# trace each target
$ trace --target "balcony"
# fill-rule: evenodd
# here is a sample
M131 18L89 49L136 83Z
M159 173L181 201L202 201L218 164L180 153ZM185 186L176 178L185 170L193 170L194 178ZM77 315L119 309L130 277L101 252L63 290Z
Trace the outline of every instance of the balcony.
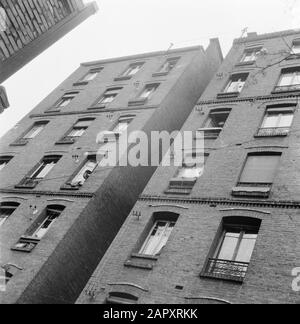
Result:
M293 92L300 92L300 84L295 85L281 86L279 86L275 87L274 92L273 90L272 94L282 93Z
M19 184L14 187L17 189L33 189L38 185L39 181L38 179L34 179L29 177L27 177L23 179Z
M289 134L290 128L288 127L280 127L276 128L272 127L274 128L263 128L259 129L257 135L256 133L255 137L283 137L288 135Z
M249 263L231 261L227 260L215 259L209 259L208 263L205 270L201 273L201 277L208 278L233 281L241 283L244 281L249 265Z

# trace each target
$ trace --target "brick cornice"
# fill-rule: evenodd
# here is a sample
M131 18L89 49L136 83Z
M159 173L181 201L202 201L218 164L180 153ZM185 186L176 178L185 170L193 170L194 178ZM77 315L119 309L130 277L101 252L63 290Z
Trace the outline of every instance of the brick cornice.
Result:
M215 104L226 104L231 103L248 102L265 101L270 100L283 99L300 98L300 92L296 92L298 93L283 94L271 95L260 96L246 97L242 97L230 99L215 99L199 101L196 106L208 105Z
M96 195L94 193L82 192L83 193L77 192L71 192L65 193L67 192L47 191L30 190L20 189L0 189L0 193L11 194L33 195L49 196L62 197L68 197L87 198L92 198Z
M138 200L141 201L159 202L178 203L192 204L211 205L215 207L218 205L227 206L257 207L273 208L296 209L300 209L300 201L283 201L261 200L242 200L226 198L214 198L190 197L192 198L176 197L155 196L149 195L141 195Z

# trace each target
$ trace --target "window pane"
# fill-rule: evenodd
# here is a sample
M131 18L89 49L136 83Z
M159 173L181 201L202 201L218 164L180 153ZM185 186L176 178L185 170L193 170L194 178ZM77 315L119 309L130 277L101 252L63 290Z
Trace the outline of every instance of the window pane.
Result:
M226 92L230 93L231 92L241 92L244 86L245 82L246 81L239 80L237 81L231 81L226 91Z
M33 235L35 237L41 239L43 238L49 229L53 224L60 214L60 213L52 211L47 211L47 216L43 223L42 224L36 231Z
M7 163L2 161L1 163L0 161L0 171L5 168L5 167L7 164Z
M84 183L89 177L93 172L97 166L97 163L94 161L88 161L85 165L76 176L72 181L72 184L77 185L77 184L81 185L85 184Z
M292 124L294 115L292 114L282 114L279 122L279 126L277 127L290 127Z
M294 85L299 85L300 83L300 72L295 72L293 82Z
M262 128L274 128L278 127L279 119L279 115L277 114L270 114L266 116L263 123Z
M91 81L95 79L99 73L99 71L94 71L96 72L91 72L86 75L82 80L84 82L86 82Z
M39 168L34 174L32 177L33 178L38 179L42 179L52 170L56 163L55 162L51 162L49 163L43 163Z
M178 178L185 178L189 179L198 178L202 176L204 169L204 167L186 168L184 167L179 170Z
M282 75L280 80L279 82L279 86L288 86L292 84L294 75L292 74L294 73L287 73L289 74L284 74Z
M293 45L293 53L296 54L300 54L300 44L297 44Z
M248 158L241 177L240 182L245 183L273 183L273 182L277 169L281 156L279 155L259 155L257 156L248 156Z
M73 137L81 137L85 132L85 128L80 128L82 129L73 129L68 136Z
M234 257L235 252L237 247L240 235L240 233L233 233L227 232L221 246L217 259L226 260L232 261Z
M235 261L242 262L250 263L251 257L254 250L255 245L257 237L257 235L255 234L244 234L241 242L240 245L237 256Z
M175 222L157 221L151 233L149 238L148 238L140 252L142 254L151 255L155 255L159 254L162 249L166 244L173 229L175 225Z
M26 139L33 139L35 137L43 130L44 126L40 125L37 125L33 126L31 130L25 135L24 136L23 138Z

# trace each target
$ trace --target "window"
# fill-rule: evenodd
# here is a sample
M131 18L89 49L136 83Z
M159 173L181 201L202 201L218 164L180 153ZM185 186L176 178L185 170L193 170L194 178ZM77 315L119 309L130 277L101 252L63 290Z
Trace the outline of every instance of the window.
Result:
M262 123L261 127L258 132L257 136L263 137L272 136L284 136L288 134L293 121L295 105L280 105L278 106L274 106L268 107Z
M129 66L123 73L121 77L131 77L138 73L144 64L145 63L140 62L138 63L134 63Z
M206 139L217 139L224 126L228 118L231 111L231 109L217 109L211 111L207 120L205 123L204 128L197 130L200 131L204 131L204 135Z
M153 94L157 89L159 85L160 84L148 84L150 85L146 85L146 86L140 95L141 100L142 99L146 99L144 100L150 99Z
M178 62L180 58L176 57L178 58L171 58L167 59L167 60L160 68L158 72L158 74L167 74L171 72L174 69Z
M177 173L177 178L190 179L195 179L201 177L204 171L205 160L207 159L207 155L206 157L203 153L189 153L188 155L187 153L184 159L183 165L179 170L178 175Z
M83 185L88 179L95 170L96 169L98 164L96 158L96 156L92 155L94 156L89 156L87 160L76 175L69 184L73 187L79 187Z
M239 184L242 185L247 184L254 185L252 184L263 185L272 185L276 174L277 168L278 168L281 156L281 153L262 153L260 154L256 153L254 154L249 154L247 158L246 163L240 178Z
M48 123L48 121L42 121L40 122L36 122L33 126L23 137L23 139L25 139L29 140L35 138L44 128Z
M20 239L15 246L11 249L13 250L25 252L31 252L46 234L60 216L63 211L65 210L65 206L57 205L49 205L42 213L27 232Z
M129 124L132 122L135 117L135 115L126 115L128 116L123 116L119 118L118 124L114 127L113 132L116 133L121 133L125 132L128 128Z
M0 171L5 168L7 164L11 161L13 157L11 156L0 156Z
M248 74L235 74L237 75L233 75L230 80L224 91L226 93L240 93L243 89L246 81L248 77Z
M49 122L47 121L41 121L34 123L34 124L22 137L18 139L13 143L12 142L11 146L22 146L28 144L29 141L33 139L39 134L40 134Z
M105 304L136 304L138 300L138 297L128 293L120 292L111 292L110 294L109 292L109 297L106 299Z
M84 135L86 131L95 119L93 118L84 118L86 119L81 119L77 121L77 122L67 134L58 142L56 143L59 144L71 144L75 143L76 140Z
M65 94L57 103L55 107L58 108L63 108L70 104L70 103L75 97L79 92L69 92Z
M256 48L252 49L246 49L241 60L241 63L246 63L255 62L261 50L261 48Z
M44 157L42 161L33 169L35 170L31 172L29 176L24 179L23 180L17 187L18 188L19 187L34 188L40 181L44 179L55 166L58 162L60 160L61 156L46 156L48 157Z
M8 217L12 215L17 208L18 208L20 204L19 203L11 202L4 202L0 204L0 227L3 225L8 218Z
M165 216L162 212L155 215L155 220L154 225L150 231L150 233L139 252L139 254L143 255L156 256L160 254L162 250L166 245L173 230L177 221L179 215L170 213L165 213Z
M91 70L78 82L81 83L87 83L94 80L103 69L104 68L96 68Z
M300 53L300 39L297 39L293 41L292 50L292 54L299 55Z
M278 91L289 91L300 90L300 67L296 67L298 68L287 69L283 70L278 83L277 87L275 88L275 92Z
M98 102L98 104L102 105L106 105L112 103L119 93L123 88L117 87L119 88L111 88L106 90L106 91Z
M261 220L247 217L227 217L223 219L222 226L221 235L217 235L216 243L216 247L211 258L208 261L204 271L201 273L205 277L210 277L218 279L232 280L234 281L243 282L247 272L255 246L261 224Z

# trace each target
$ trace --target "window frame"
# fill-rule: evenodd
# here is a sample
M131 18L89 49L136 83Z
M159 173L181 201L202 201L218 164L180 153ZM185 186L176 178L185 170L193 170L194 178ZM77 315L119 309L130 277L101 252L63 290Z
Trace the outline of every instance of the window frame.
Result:
M243 73L235 73L230 76L228 81L222 92L223 95L228 95L237 94L237 95L241 94L245 87L247 81L249 77L249 73L245 73L247 72ZM245 78L242 89L239 91L228 91L233 83L233 78L240 76L240 79L243 76L245 76Z
M258 57L258 53L262 50L262 46L256 46L258 47L245 48L245 49L242 55L238 64L239 65L251 65L255 63L257 61ZM247 53L254 53L255 59L250 61L245 61L246 56L247 58Z
M63 186L62 184L61 190L80 190L84 185L89 180L91 176L95 171L98 168L99 164L97 161L97 155L95 154L89 154L82 162L79 167L76 168L76 169L66 182ZM73 185L72 182L79 174L84 167L85 167L90 160L91 162L93 158L96 164L96 165L93 171L92 172L82 185Z
M41 121L36 121L24 132L23 132L21 136L19 136L17 140L10 144L10 146L24 146L28 144L28 143L32 141L43 132L46 127L50 122L49 120L39 120ZM34 128L36 126L41 125L42 127L42 129L32 138L25 138L25 136L31 132Z
M158 70L158 71L153 74L154 78L156 76L162 76L169 75L175 68L178 64L182 57L180 56L178 57L170 57L165 60L163 64L161 64ZM174 61L175 61L175 64L170 70L166 71L163 70L163 67L169 63L169 64Z
M77 121L73 124L71 128L69 128L67 132L61 137L59 141L56 142L56 145L74 144L76 142L86 134L86 132L96 119L96 117L87 117L83 118L77 119ZM70 134L75 128L77 124L81 122L86 122L84 121L88 122L89 120L90 124L90 125L85 128L85 133L78 137L72 136L70 136Z
M34 189L40 182L45 180L57 165L63 156L61 155L45 155L40 161L40 162L35 165L21 181L18 185L15 186L16 189ZM43 178L39 178L33 177L39 170L40 168L43 164L45 160L51 160L56 161L54 166L47 173ZM44 170L42 168L40 172Z
M16 202L4 201L0 203L0 228L4 225L8 218L12 216L16 210L20 207L21 204ZM11 210L11 214L10 212L6 217L1 217L1 211L4 209Z
M246 278L249 268L253 260L253 256L257 247L257 242L261 234L262 223L262 219L258 218L241 216L228 216L222 218L221 222L212 243L202 269L200 276L203 279L210 279L228 281L237 283L242 284ZM240 230L239 240L241 237L241 232L251 231L256 232L254 235L257 235L253 249L250 258L249 262L242 262L230 260L223 260L217 257L220 253L222 247L224 243L224 239L229 231L234 227ZM242 269L241 273L244 275L239 276L229 275L231 274L210 273L211 262L216 264L219 262L229 265L234 265L232 269L228 268L229 271L238 271ZM234 252L237 258L239 249L241 245L242 240L240 240L236 246ZM220 268L223 270L225 268Z
M81 79L74 83L74 86L85 85L86 85L94 81L103 70L105 68L101 67L97 67L99 68L93 68L88 71L88 72L83 75ZM96 74L94 78L90 80L86 80L87 76L91 74Z
M129 80L136 76L141 70L145 64L145 62L143 61L139 61L137 62L133 62L128 64L126 69L116 78L115 77L115 81ZM140 68L138 70L136 73L132 74L125 73L127 72L131 70L129 69L135 66Z
M61 217L67 208L65 205L55 204L51 205L47 205L37 217L31 226L27 229L25 233L11 249L13 251L31 253L36 247L45 237L49 232L54 223ZM58 213L58 215L48 228L41 238L33 236L43 225L48 219L52 215L48 215L49 212L54 212ZM18 246L25 243L25 246Z
M280 81L281 83L284 74L289 74L292 72L298 72L299 74L300 75L300 65L297 65L297 66L285 68L281 69L281 70L274 88L272 92L272 94L283 93L296 92L300 91L300 83L298 84L293 84L286 86L280 86ZM300 80L300 76L299 75L299 78Z
M102 94L96 101L93 105L93 108L91 109L100 108L105 108L112 104L119 95L123 89L124 87L117 86L114 86L107 88ZM115 96L114 96L112 101L108 103L103 103L103 101L105 97L106 93L111 92L114 90L117 91Z
M0 156L0 172L7 167L7 166L11 161L14 157L15 156L2 155L4 156ZM3 167L1 166L4 165ZM2 163L3 162L5 163Z
M55 103L54 107L51 108L47 111L59 110L63 109L70 105L70 104L76 97L80 92L78 91L67 91L69 92L65 92L63 96ZM65 98L69 98L69 97L71 98L70 102L67 104L63 106L61 104Z

